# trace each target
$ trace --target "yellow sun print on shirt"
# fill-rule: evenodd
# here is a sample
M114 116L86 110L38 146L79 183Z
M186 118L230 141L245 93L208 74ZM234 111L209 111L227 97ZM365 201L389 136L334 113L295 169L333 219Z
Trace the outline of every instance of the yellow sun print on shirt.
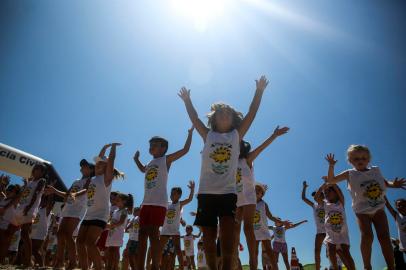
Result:
M335 232L341 232L342 227L344 222L343 216L341 212L333 211L329 213L329 217L328 222L331 226L331 229Z
M231 156L231 150L227 147L223 146L219 146L221 147L217 147L210 155L210 159L211 158L217 163L221 163L219 164L225 163L230 160Z
M256 211L253 219L254 226L256 226L260 223L261 217L260 212L258 211Z
M146 176L145 177L147 181L151 181L155 179L156 177L157 179L158 173L158 169L155 167L150 167L146 173Z
M242 179L242 169L240 168L237 169L236 178L236 182L238 185L241 181Z
M367 186L364 195L365 196L369 199L376 200L380 198L383 193L383 192L379 184L375 182L376 183L372 183Z
M40 214L37 214L33 220L33 224L38 224L40 219Z
M188 240L185 240L184 243L185 248L189 248L190 246L190 242L192 241Z
M324 224L325 213L324 209L320 209L317 214L317 216L322 224L323 222Z

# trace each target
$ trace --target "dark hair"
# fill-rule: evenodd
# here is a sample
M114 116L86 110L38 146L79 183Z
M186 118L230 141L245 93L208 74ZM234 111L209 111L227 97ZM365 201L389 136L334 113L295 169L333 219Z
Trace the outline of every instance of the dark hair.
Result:
M242 140L241 139L240 146L240 153L239 157L240 159L245 158L247 158L249 153L250 153L251 149L251 146L249 142Z
M399 203L404 202L406 201L406 199L402 198L397 199L395 200L395 204Z
M182 191L181 187L173 187L171 190L171 192L176 192L181 195L182 195Z
M154 142L156 142L160 143L161 147L164 147L165 148L165 152L164 153L165 155L168 149L169 144L167 140L164 138L159 136L155 136L153 137L149 140L149 142L150 144Z
M193 232L193 226L191 225L187 225L186 227L186 231L187 229L191 229Z
M32 169L32 172L36 171L34 170L40 169L42 173L42 177L40 178L46 178L47 168L44 164L40 163L38 163L34 165Z
M130 194L118 193L117 196L125 202L124 205L129 211L132 211L134 204L134 200L132 194Z
M9 185L6 190L7 191L11 192L12 191L13 191L17 194L15 195L19 195L21 191L21 186L17 184L11 184L13 185Z
M313 191L311 194L312 198L313 197L316 195L316 191Z

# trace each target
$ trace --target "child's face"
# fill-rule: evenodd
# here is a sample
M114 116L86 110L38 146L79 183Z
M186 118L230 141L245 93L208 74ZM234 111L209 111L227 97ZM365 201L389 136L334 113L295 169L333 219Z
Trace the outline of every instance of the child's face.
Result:
M117 195L113 194L110 194L110 202L112 205L116 205L117 200L116 199Z
M370 161L370 157L367 151L354 151L349 154L349 161L355 169L361 171L366 169Z
M178 191L174 190L172 190L171 193L170 197L172 201L177 201L179 200L181 196Z
M277 220L276 222L275 220L275 225L279 227L283 225L282 221L281 220Z
M263 198L264 194L262 188L258 187L260 186L255 186L255 189L257 201L261 200Z
M115 205L119 208L123 208L125 205L125 201L121 198L118 196L116 196L115 201Z
M396 207L398 211L399 212L403 215L406 215L406 200L400 200L396 202Z
M338 201L338 196L334 189L332 187L328 187L324 190L325 196L327 200L328 201L332 203L334 203Z
M133 213L134 216L139 216L140 213L140 209L138 208L134 208Z
M187 226L186 231L187 234L191 234L193 232L193 228L189 227L188 228Z
M150 145L149 149L149 153L154 157L159 157L163 156L166 150L166 148L162 146L161 142L151 142Z
M220 110L216 111L214 120L216 124L216 126L219 132L226 132L230 131L231 128L233 123L233 118L232 113L228 110L222 109L224 110Z
M83 176L86 177L90 177L91 175L92 170L91 170L89 166L84 165L83 167L82 165L80 170Z

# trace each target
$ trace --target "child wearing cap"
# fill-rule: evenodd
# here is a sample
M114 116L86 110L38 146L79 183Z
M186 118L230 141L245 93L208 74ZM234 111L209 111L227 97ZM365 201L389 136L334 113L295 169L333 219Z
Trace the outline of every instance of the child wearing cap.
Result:
M63 267L65 260L65 251L66 249L69 259L69 268L76 268L77 261L76 250L76 245L73 238L73 234L78 226L81 219L83 218L87 208L87 198L86 193L91 179L94 175L94 164L90 163L85 159L82 159L79 164L82 177L74 181L68 191L69 192L63 192L56 189L52 186L48 186L44 192L57 195L65 199L65 204L61 214L62 220L61 220L57 235L58 241L55 263L55 267Z
M168 141L161 137L154 137L150 139L149 153L154 157L147 165L142 164L139 158L141 152L137 151L134 156L134 161L141 172L145 173L144 182L144 198L141 206L140 215L139 247L138 262L138 268L142 270L144 266L148 239L150 240L152 261L152 270L159 269L160 256L159 227L163 225L165 218L167 203L168 203L167 186L168 173L172 163L185 155L189 151L192 139L193 127L188 132L188 136L184 146L181 150L168 155L166 155L168 148Z

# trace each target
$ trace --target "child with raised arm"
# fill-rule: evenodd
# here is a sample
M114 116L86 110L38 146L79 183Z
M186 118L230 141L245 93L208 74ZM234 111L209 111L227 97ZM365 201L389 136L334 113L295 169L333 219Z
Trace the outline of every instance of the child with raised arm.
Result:
M263 75L256 83L256 91L248 113L245 117L229 105L222 103L216 103L211 105L211 111L208 115L208 127L200 120L190 98L190 91L184 87L180 90L179 95L184 102L189 116L194 126L204 141L204 147L202 153L202 160L199 189L198 194L198 210L195 222L195 225L202 227L204 238L204 246L208 267L213 270L217 269L216 254L216 243L217 229L218 221L220 225L221 250L222 262L222 269L231 269L235 252L235 231L229 229L235 226L235 215L237 199L235 179L238 166L238 160L240 152L240 143L251 125L257 113L264 91L268 84L268 80Z
M285 236L286 230L294 228L302 224L307 222L307 220L304 220L294 224L284 224L281 220L277 220L276 222L275 220L275 226L269 226L269 229L273 230L274 234L273 245L273 250L275 257L276 263L278 263L279 255L279 253L281 253L284 261L285 266L287 270L290 270L290 264L288 256L288 247L287 245Z
M149 152L154 158L146 165L142 164L139 158L140 154L138 150L134 156L134 161L141 172L145 173L144 182L144 198L141 206L140 219L139 244L138 265L138 269L143 269L145 263L145 259L147 248L148 237L150 241L152 260L152 270L158 270L161 257L159 237L159 229L163 224L165 219L167 203L168 203L167 187L168 173L173 162L179 159L188 153L192 141L193 127L188 130L188 136L184 146L182 149L166 156L168 148L168 141L161 137L156 136L151 138L149 142L150 144Z
M369 270L372 269L371 262L371 255L373 238L372 225L374 225L377 235L388 270L394 270L394 258L390 239L388 221L384 210L385 204L384 195L385 197L386 187L399 188L404 188L406 185L406 180L397 178L392 182L387 181L381 173L379 168L374 166L370 167L371 155L368 147L361 145L351 145L347 151L347 158L353 169L346 170L338 175L333 174L336 161L333 154L328 154L326 158L329 164L327 180L331 185L347 179L347 185L352 198L352 207L356 215L361 233L361 252L365 269Z
M102 269L102 259L99 251L96 245L96 242L105 228L107 224L110 209L109 200L112 185L112 181L117 178L124 177L124 174L115 169L114 165L116 154L116 147L120 145L120 143L112 143L104 146L100 152L99 156L95 157L95 175L91 180L87 190L87 211L81 224L77 241L78 254L80 267L84 270L89 268L88 261L93 262L93 267L97 270ZM110 152L108 158L105 157L105 153L108 148L110 148Z
M344 205L344 197L339 187L335 184L324 183L316 193L324 192L325 202L325 221L326 237L324 241L327 246L330 262L334 270L338 270L337 258L336 254L338 254L348 270L355 270L355 265L352 257L350 251L349 235L348 230ZM319 197L319 194L315 195Z
M406 199L396 199L395 204L397 211L392 207L388 200L386 196L383 198L385 198L386 206L389 211L395 220L398 232L399 242L399 250L405 253L406 253Z
M191 225L187 225L186 228L186 235L180 237L184 239L184 247L186 259L189 266L188 270L195 270L196 268L195 262L194 245L194 241L196 238L200 238L201 234L201 230L198 235L194 235L193 232L193 226Z
M179 229L181 221L181 215L183 207L189 203L193 200L195 184L194 181L190 181L188 187L190 190L189 197L185 200L180 201L182 194L182 190L180 187L176 187L172 188L170 198L171 202L168 206L166 213L164 224L161 231L160 236L161 255L167 241L171 236L174 244L175 253L179 261L179 265L183 265L183 257L181 252L180 237L180 233Z
M258 183L255 184L256 200L257 202L256 207L256 211L253 220L253 225L256 242L256 255L258 258L259 244L262 241L262 246L265 250L270 262L272 269L277 270L278 268L271 244L272 237L269 231L268 224L268 219L269 219L275 222L280 221L284 224L288 225L291 223L287 221L281 221L281 219L273 216L269 209L268 205L263 199L264 196L267 189L265 185ZM257 259L253 260L257 263ZM257 265L255 265L255 269L257 269Z
M82 159L79 164L80 166L81 178L74 181L68 191L69 192L62 192L49 185L45 191L49 194L54 194L65 199L65 204L61 214L62 219L58 228L57 238L57 249L55 261L55 267L60 268L64 266L65 260L65 251L67 251L69 262L68 268L72 269L77 267L76 245L73 238L73 234L79 227L80 220L84 217L87 207L87 198L86 193L91 179L94 175L94 164L90 163L85 159Z
M324 201L324 195L322 192L316 193L319 195L315 196L316 192L312 192L312 196L315 202L313 202L306 197L306 189L309 187L306 181L303 182L302 196L302 200L313 209L313 214L315 222L316 228L315 244L314 253L315 258L316 270L320 269L321 260L320 256L321 250L322 245L326 235L325 232L324 222L325 218Z
M256 266L258 263L254 261L256 257L256 250L255 252L256 243L253 225L253 219L255 214L256 204L256 197L254 184L253 163L258 156L264 150L278 137L287 133L289 129L288 127L279 128L279 126L277 126L272 135L259 146L251 152L251 145L242 139L240 146L240 153L236 177L237 205L236 218L237 222L236 227L236 236L237 238L235 243L237 247L240 242L241 222L242 220L244 223L244 233L246 238L249 254L249 264L251 270L257 270Z
M129 222L126 228L126 230L129 234L129 239L127 245L127 251L129 263L132 269L137 269L136 266L137 259L138 253L139 228L139 218L140 208L136 207L133 211L133 217Z

